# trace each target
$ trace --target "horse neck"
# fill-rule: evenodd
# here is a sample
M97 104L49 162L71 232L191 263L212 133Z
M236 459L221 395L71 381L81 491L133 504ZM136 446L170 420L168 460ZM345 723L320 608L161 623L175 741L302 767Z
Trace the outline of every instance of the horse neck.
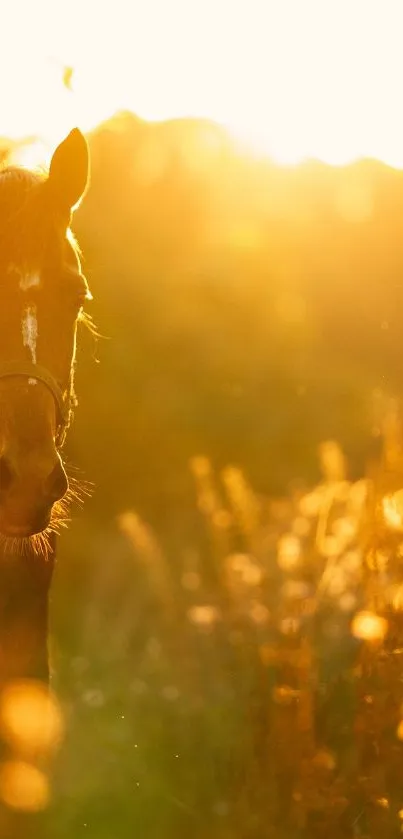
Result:
M55 541L53 538L47 559L39 555L23 555L6 552L0 553L0 707L1 705L2 689L19 680L36 680L48 685L49 679L48 650L48 602L55 558ZM11 808L3 801L0 788L0 839L44 839L49 836L46 824L46 812L32 812ZM14 752L8 740L3 738L0 731L0 769L4 761L18 759L18 752Z
M49 678L48 649L48 607L49 591L53 572L55 556L55 540L52 540L48 557L37 555L22 555L18 553L0 552L0 686L17 679L36 679L48 684Z

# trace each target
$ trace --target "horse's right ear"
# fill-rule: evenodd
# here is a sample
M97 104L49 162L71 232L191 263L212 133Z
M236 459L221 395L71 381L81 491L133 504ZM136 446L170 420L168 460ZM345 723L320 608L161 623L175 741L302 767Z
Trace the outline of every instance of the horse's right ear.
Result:
M70 213L79 202L83 196L87 186L89 177L89 151L85 137L79 129L75 127L56 149L52 157L49 170L48 185L51 190L53 199L63 212Z

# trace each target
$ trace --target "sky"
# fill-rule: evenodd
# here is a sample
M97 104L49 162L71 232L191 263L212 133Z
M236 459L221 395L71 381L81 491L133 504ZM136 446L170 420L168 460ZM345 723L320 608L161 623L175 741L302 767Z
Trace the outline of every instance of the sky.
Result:
M186 116L208 117L225 125L256 153L269 154L280 162L291 163L313 156L337 165L362 156L377 157L394 166L403 167L403 117L401 113L403 69L403 0L140 0L117 0L107 3L96 0L14 0L2 13L0 63L2 98L0 110L0 134L16 138L37 134L49 148L75 125L87 131L119 109L130 109L145 119L156 120ZM64 66L73 67L71 91L62 84Z

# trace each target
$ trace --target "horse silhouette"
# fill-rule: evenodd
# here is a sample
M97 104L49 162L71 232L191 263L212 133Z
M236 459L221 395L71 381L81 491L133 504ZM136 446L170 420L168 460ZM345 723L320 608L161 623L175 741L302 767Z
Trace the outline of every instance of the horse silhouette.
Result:
M0 837L29 836L31 828L28 815L18 811L18 805L3 791L2 768L16 757L5 721L8 712L4 697L13 697L25 685L26 705L33 689L36 699L47 694L49 678L48 649L48 599L55 558L56 532L67 520L66 500L69 494L69 483L63 463L61 451L75 404L74 375L77 324L82 314L84 302L91 296L80 266L79 251L69 228L73 212L85 193L89 175L89 156L86 140L77 128L55 149L47 175L12 166L0 169L0 736L0 799Z

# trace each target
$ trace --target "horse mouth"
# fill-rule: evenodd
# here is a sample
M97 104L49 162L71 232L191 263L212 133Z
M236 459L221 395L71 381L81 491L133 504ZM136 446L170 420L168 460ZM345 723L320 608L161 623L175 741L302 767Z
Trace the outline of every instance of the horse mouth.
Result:
M41 531L34 529L26 527L9 526L7 527L2 527L0 533L7 538L15 538L20 539L29 537L36 534Z
M51 516L46 514L46 517L42 517L36 521L31 523L19 524L13 523L5 520L0 515L0 533L4 538L23 539L28 538L43 533L48 528Z

